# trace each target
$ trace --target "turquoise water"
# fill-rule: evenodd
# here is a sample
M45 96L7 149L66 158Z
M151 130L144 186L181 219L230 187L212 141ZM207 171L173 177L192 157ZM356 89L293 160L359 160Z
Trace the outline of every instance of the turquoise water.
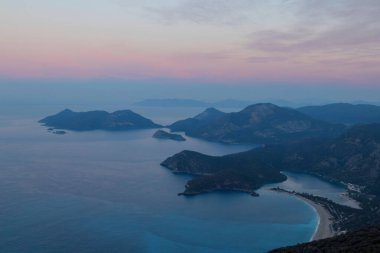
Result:
M314 210L308 205L296 198L272 192L265 188L258 191L261 196L257 198L241 193L212 193L190 198L176 196L182 191L189 177L174 175L158 164L167 157L185 149L193 150L214 155L221 155L250 149L252 146L228 146L189 138L187 142L162 141L151 138L154 130L113 133L98 131L82 133L71 132L64 136L50 134L35 122L45 114L38 112L25 115L1 115L0 123L0 252L111 252L161 252L165 253L178 252L204 253L225 252L264 252L273 248L308 241L314 233L318 218ZM194 113L189 111L161 117L153 113L149 116L162 123Z

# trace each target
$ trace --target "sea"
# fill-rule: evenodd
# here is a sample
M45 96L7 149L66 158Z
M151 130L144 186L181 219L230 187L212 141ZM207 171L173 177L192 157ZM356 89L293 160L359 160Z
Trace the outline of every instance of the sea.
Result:
M88 132L69 132L65 135L55 135L39 124L39 119L65 109L64 106L38 106L20 106L4 107L0 108L0 252L11 253L97 252L116 253L228 253L259 253L280 247L309 241L315 233L319 218L315 210L301 200L292 196L270 191L268 186L258 190L259 198L244 193L230 192L215 192L192 197L178 196L191 176L173 174L159 165L165 159L183 150L192 150L211 155L224 155L252 149L255 145L225 145L187 137L187 142L152 139L155 130L142 130L123 132L92 131ZM171 108L102 106L70 106L70 110L86 110L105 109L111 111L121 109L131 109L161 124L169 124L177 120L193 116L202 111L202 108ZM346 203L342 195L345 191L344 186L331 184L312 176L285 172L289 180L279 185L298 191L316 193Z

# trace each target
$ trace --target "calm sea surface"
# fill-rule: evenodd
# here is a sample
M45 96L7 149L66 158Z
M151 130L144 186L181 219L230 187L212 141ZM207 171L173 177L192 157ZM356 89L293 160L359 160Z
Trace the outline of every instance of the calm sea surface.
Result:
M58 108L42 108L17 108L13 111L1 109L0 120L0 252L39 252L129 252L160 252L164 253L179 252L203 253L226 252L262 252L274 248L310 240L315 230L318 218L314 210L308 205L296 198L270 191L266 188L259 190L260 197L256 198L242 193L212 193L190 198L176 196L182 191L189 177L174 175L158 164L166 158L183 150L193 150L213 155L222 155L247 150L253 146L228 146L189 138L186 142L163 141L150 138L155 130L147 130L118 133L99 131L81 133L71 132L62 136L49 133L36 122L39 118L55 112ZM297 190L317 190L321 194L333 191L334 196L339 196L344 189L305 175L289 174L288 187L297 186ZM201 109L134 108L138 112L163 124L195 114Z

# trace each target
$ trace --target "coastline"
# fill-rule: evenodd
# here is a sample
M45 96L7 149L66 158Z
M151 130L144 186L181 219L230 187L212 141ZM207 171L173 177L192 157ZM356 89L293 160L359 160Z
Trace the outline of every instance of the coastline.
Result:
M295 195L293 196L297 197L302 200L306 203L310 205L316 212L319 217L319 220L318 225L310 241L324 239L332 237L336 235L332 228L333 221L332 220L332 216L328 210L325 207L310 200L301 196Z
M273 190L291 195L301 200L307 204L314 209L314 210L317 214L319 218L317 227L311 239L309 240L312 241L319 240L329 238L334 236L337 235L336 231L332 228L333 222L333 217L328 209L322 205L298 194L292 193L294 192L289 192L284 190L272 189Z
M310 240L311 241L319 240L333 237L337 235L337 232L333 230L333 225L334 219L330 212L327 208L320 204L300 195L291 192L285 191L280 192L286 193L295 197L301 200L310 206L317 213L318 217L318 224ZM254 191L246 189L236 188L223 189L217 188L219 189L211 189L207 191L194 192L186 193L186 191L178 194L180 196L187 196L189 197L201 194L217 191L231 191L247 193L255 197L260 196Z
M249 194L254 197L258 197L260 195L255 191L250 189L238 188L216 188L207 190L199 191L190 191L192 192L185 191L176 195L181 196L185 196L190 197L202 194L210 193L215 192L236 192L245 193Z

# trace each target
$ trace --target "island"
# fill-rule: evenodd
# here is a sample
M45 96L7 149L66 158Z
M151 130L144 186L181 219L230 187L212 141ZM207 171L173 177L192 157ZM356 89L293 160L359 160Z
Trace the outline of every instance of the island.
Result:
M47 117L39 121L42 124L50 129L59 129L77 131L105 130L108 131L121 131L141 129L150 129L163 127L160 125L155 123L151 120L129 110L118 111L110 113L103 111L75 112L71 110L67 109L55 115Z
M154 133L153 138L168 140L182 141L186 141L186 140L182 135L170 133L163 130L159 130Z
M210 108L195 117L178 121L168 126L169 129L174 132L185 132L186 135L206 140L231 144L241 143L268 144L292 142L313 138L333 138L339 136L347 128L343 125L330 123L314 119L294 109L282 107L269 103L262 103L249 106L239 112L227 113L221 112L214 108Z

